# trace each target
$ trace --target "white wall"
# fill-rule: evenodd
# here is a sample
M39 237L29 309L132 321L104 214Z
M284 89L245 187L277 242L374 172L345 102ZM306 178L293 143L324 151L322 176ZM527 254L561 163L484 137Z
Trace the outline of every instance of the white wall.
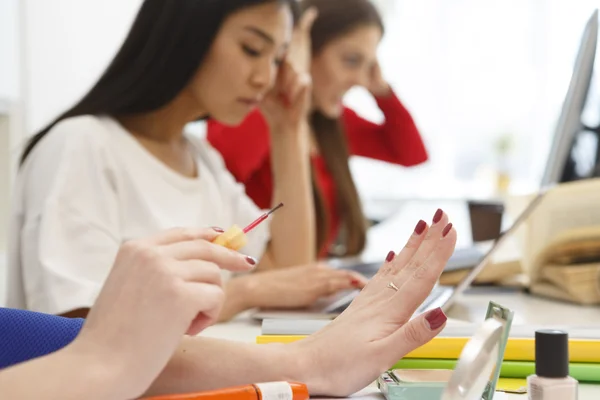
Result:
M19 135L13 128L19 125L14 122L18 117L17 113L20 96L19 30L19 13L18 0L0 0L0 307L4 302L5 260L6 230L8 217L12 169L12 160L11 153L14 137Z
M18 0L2 0L0 3L0 99L9 99L13 100L19 98L19 57L18 26Z
M90 87L105 68L119 47L126 34L142 0L22 0L24 8L26 25L24 31L26 50L25 58L27 62L25 95L26 109L26 130L31 133L41 128L58 114L78 100Z

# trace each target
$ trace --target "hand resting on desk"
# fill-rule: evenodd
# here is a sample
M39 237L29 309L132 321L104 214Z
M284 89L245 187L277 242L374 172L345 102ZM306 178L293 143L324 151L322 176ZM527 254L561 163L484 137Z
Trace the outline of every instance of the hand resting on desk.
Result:
M307 265L255 273L244 276L246 280L244 293L248 293L250 308L277 309L299 309L309 307L322 298L347 290L364 288L368 280L360 274L349 270L335 269L329 267L324 263L316 263Z

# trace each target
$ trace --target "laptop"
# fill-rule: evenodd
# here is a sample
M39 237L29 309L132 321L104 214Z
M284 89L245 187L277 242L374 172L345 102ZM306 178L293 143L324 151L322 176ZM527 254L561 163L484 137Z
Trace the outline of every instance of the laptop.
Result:
M542 190L535 197L516 219L511 226L498 237L486 253L478 253L473 247L462 249L457 249L445 267L445 271L461 269L470 262L479 258L470 271L457 286L450 286L436 285L423 303L419 306L414 315L418 315L431 309L441 307L446 313L454 303L457 297L467 289L488 263L495 252L513 232L522 225L537 207L547 191ZM259 310L251 316L256 319L314 319L318 318L331 319L343 312L360 292L359 290L349 290L319 300L310 308L296 311L274 310ZM368 278L372 278L383 264L383 261L362 263L345 260L334 263L333 267L351 270L362 274Z

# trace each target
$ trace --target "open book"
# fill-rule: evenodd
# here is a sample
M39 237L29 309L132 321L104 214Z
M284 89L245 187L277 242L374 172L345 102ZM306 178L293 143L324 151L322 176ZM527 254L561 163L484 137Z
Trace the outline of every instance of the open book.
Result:
M516 237L509 235L504 243L499 244L494 251L490 260L477 275L472 283L477 284L493 284L503 286L523 287L527 285L528 280L524 277L521 262L521 251ZM447 286L456 286L460 284L471 271L471 268L453 269L446 268L440 277L440 284ZM486 251L491 247L490 245Z
M525 226L522 253L522 266L530 280L530 289L533 293L583 304L600 304L600 179L590 179L561 184L549 190L537 208L529 218Z
M491 261L478 276L474 283L490 283L513 286L528 286L533 293L544 296L582 304L600 304L600 179L596 178L561 184L548 190L526 220L510 238L497 249ZM514 216L519 215L535 199L536 195L513 198L506 204L507 213ZM458 270L443 272L440 282L446 285L457 285L469 271Z

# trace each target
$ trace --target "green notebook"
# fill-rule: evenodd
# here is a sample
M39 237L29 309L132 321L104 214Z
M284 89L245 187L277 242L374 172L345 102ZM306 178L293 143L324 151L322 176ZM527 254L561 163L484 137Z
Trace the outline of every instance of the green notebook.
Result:
M439 359L403 359L395 364L393 368L402 369L454 369L457 360ZM600 364L596 363L570 363L570 376L576 379L580 382L600 383ZM503 361L500 373L501 378L524 378L535 373L535 366L534 362L520 361Z

